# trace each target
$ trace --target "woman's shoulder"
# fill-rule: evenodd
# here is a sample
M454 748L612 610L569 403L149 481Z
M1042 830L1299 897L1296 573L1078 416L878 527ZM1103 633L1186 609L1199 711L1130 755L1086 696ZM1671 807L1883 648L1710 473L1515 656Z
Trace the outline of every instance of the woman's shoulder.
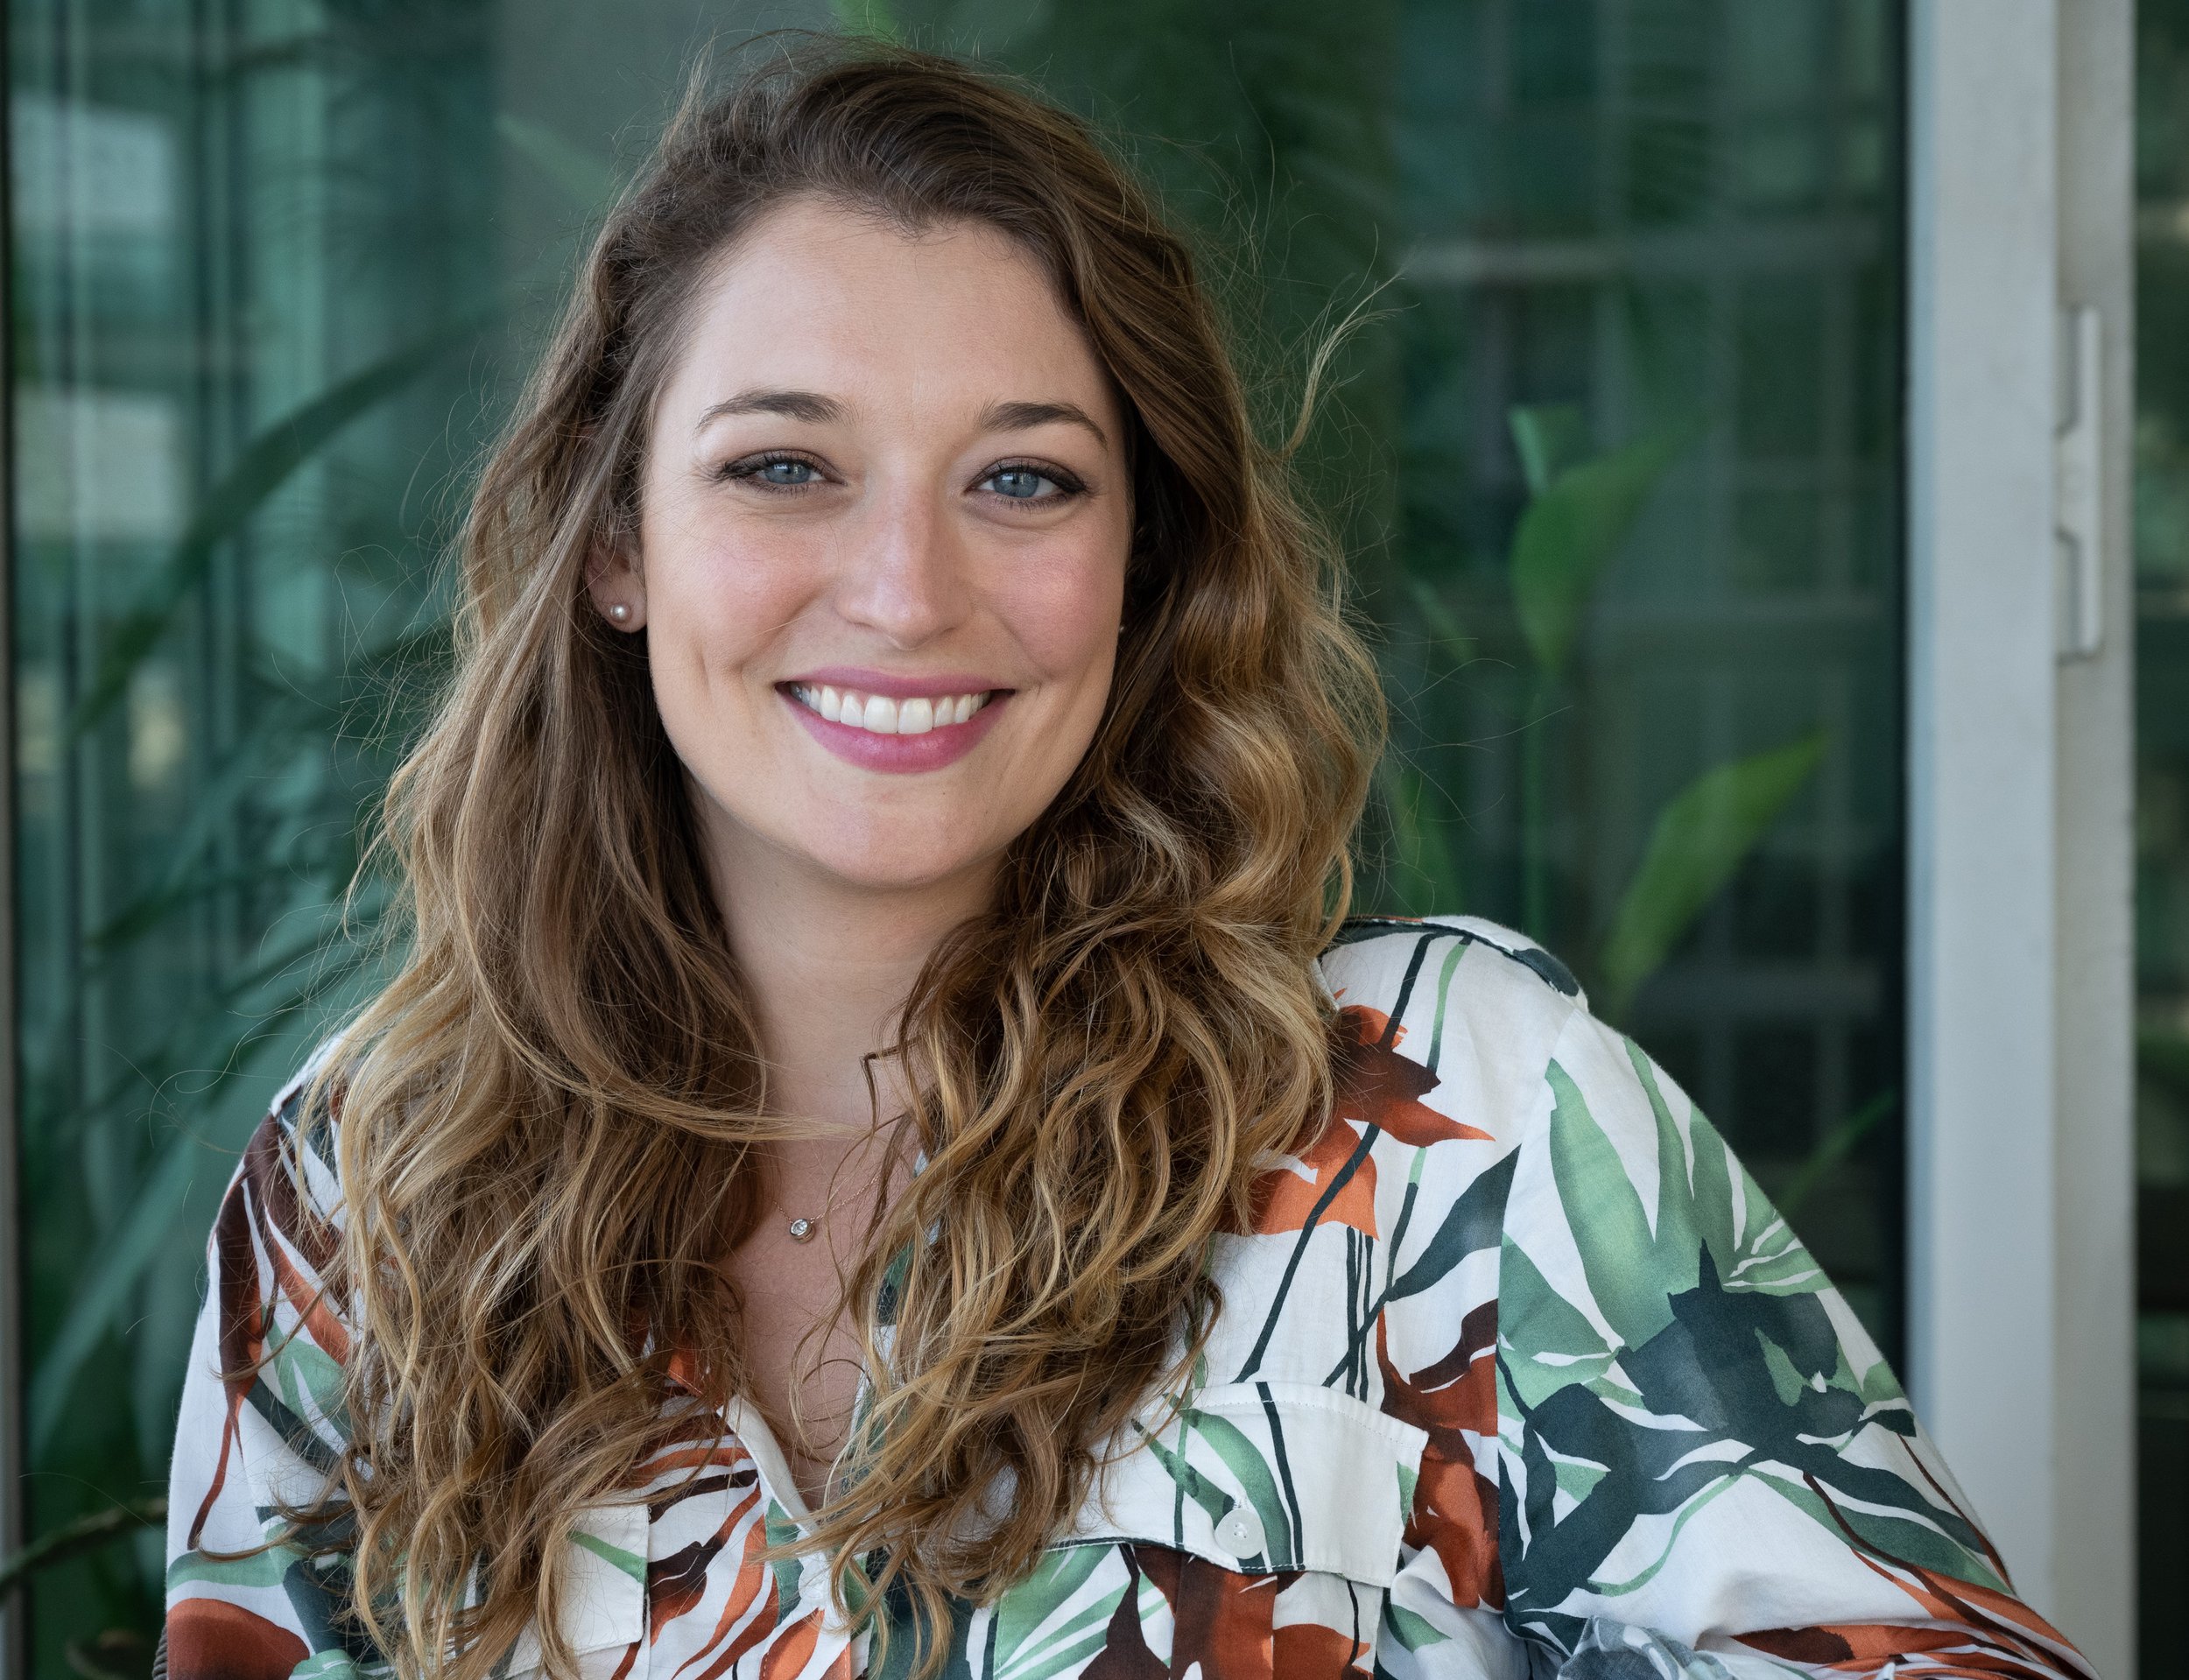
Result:
M1441 916L1416 918L1364 917L1348 920L1318 960L1320 979L1353 1034L1436 1074L1439 1084L1512 1085L1516 1091L1538 1083L1557 1041L1587 1009L1587 999L1571 971L1550 951L1518 931L1476 917Z

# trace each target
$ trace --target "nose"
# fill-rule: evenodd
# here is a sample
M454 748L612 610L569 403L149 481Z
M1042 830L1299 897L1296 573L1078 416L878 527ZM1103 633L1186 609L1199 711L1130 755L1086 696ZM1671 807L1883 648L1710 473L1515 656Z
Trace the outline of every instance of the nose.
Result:
M876 632L899 649L922 646L963 620L970 600L962 538L933 496L909 484L873 499L869 517L855 526L841 559L834 594L836 609L846 620Z

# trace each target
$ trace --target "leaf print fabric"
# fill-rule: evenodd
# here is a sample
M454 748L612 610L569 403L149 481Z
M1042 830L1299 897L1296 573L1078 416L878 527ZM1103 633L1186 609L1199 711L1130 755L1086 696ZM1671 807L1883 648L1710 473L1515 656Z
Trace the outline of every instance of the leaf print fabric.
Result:
M1250 1228L1221 1236L1209 1262L1225 1304L1190 1382L1148 1399L1083 1508L1029 1575L989 1603L956 1606L945 1672L954 1680L1511 1680L1556 1670L1571 1680L1742 1680L1769 1675L2061 1677L2087 1673L2066 1640L2025 1606L1858 1321L1708 1122L1640 1049L1595 1020L1557 960L1502 928L1459 920L1351 923L1320 962L1346 1046L1328 1124L1261 1167ZM327 1240L302 1211L340 1206L326 1136L295 1157L301 1074L250 1146L212 1234L211 1280L179 1423L169 1543L169 1659L175 1680L364 1676L387 1668L341 1620L344 1566L287 1532L278 1508L312 1500L343 1437L339 1381L348 1332L317 1292ZM884 1605L885 1646L834 1616L821 1560L763 1561L807 1518L764 1423L741 1407L695 1420L578 1526L564 1631L587 1680L885 1680L911 1672L913 1644L902 1606ZM539 1672L530 1635L507 1658L512 1677Z

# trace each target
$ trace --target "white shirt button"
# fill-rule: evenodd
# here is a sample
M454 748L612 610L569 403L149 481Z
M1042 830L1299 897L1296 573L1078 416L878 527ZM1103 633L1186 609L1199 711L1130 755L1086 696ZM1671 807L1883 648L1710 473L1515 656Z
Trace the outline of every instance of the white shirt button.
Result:
M1225 1515L1215 1527L1215 1536L1219 1543L1235 1557L1241 1559L1263 1554L1265 1549L1265 1538L1263 1525L1254 1512L1246 1507L1237 1507Z

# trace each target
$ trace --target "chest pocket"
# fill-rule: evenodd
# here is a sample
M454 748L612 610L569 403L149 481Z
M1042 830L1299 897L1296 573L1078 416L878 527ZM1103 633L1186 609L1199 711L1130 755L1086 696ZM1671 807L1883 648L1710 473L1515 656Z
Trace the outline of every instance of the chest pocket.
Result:
M1243 1575L1300 1571L1339 1575L1365 1585L1387 1589L1397 1577L1404 1529L1427 1434L1341 1392L1299 1382L1244 1382L1206 1387L1174 1417L1154 1414L1105 1473L1065 1543L1131 1540L1178 1549Z
M589 1506L582 1512L569 1544L560 1612L561 1630L587 1680L615 1674L624 1652L644 1636L648 1508L644 1503ZM543 1659L536 1631L527 1628L511 1652L506 1674L512 1680L539 1673Z

